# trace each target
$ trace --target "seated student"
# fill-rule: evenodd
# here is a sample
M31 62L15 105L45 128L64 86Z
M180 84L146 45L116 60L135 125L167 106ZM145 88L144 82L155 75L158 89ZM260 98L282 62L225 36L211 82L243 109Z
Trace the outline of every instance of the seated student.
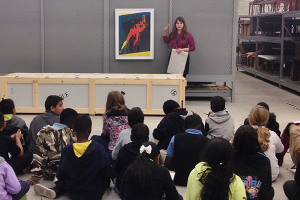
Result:
M43 128L38 132L37 137L36 145L33 152L33 156L32 171L31 169L32 174L31 178L27 181L30 185L34 185L39 182L42 177L52 180L55 178L56 171L57 171L61 156L61 152L63 148L71 142L76 142L76 137L72 130L73 124L74 126L74 121L77 116L78 115L76 111L70 108L66 108L61 112L60 119L60 123L54 123L53 126L48 125Z
M210 103L211 107L211 111L209 112L208 117L205 122L205 126L204 135L205 135L210 139L217 137L221 137L230 141L233 138L234 134L234 120L232 115L227 111L225 111L225 101L224 97L216 96L211 99Z
M272 200L274 196L274 189L272 188L272 184L271 169L270 162L266 155L262 151L260 145L258 141L258 135L255 130L255 129L248 125L245 125L238 128L235 134L233 142L234 155L232 160L231 165L237 175L239 175L244 183L247 196L248 200L252 199L263 200Z
M139 124L135 124L132 128L131 135L130 137L132 142L129 143L125 145L121 148L116 161L114 165L114 169L116 173L116 181L115 185L118 191L120 187L123 177L128 166L132 164L135 159L140 153L140 148L142 144L143 143L148 141L149 137L149 129L146 125L142 123L137 123Z
M300 158L298 162L297 161L297 166L294 178L294 180L289 180L284 183L283 187L285 195L287 196L289 200L299 200L300 198L300 165Z
M233 153L232 147L228 140L221 138L214 138L206 143L205 149L203 151L203 160L206 162L201 162L196 165L189 175L187 188L185 196L185 200L207 199L212 200L226 199L231 200L242 200L246 199L245 187L240 177L234 174L232 169L230 163Z
M269 119L267 124L266 127L270 129L270 130L275 132L278 136L279 138L281 134L281 131L279 129L279 124L276 120L276 116L275 114L270 112L269 115ZM269 107L267 103L263 102L258 102L260 103L256 104L264 107L269 111ZM249 124L249 120L247 117L244 121L244 125L251 125Z
M105 114L103 116L103 126L102 133L100 136L96 135L93 135L91 139L103 145L106 150L108 155L111 162L111 163L115 162L112 159L112 152L120 133L125 129L129 128L127 115L129 110L125 104L125 101L123 96L121 92L117 91L112 91L108 94L107 98Z
M14 134L10 136L4 135L1 131L5 128L6 124L4 120L4 116L1 111L0 114L0 156L4 158L7 163L11 165L16 174L20 174L27 166L29 166L32 160L32 154L30 153L24 153L24 150L21 142L22 134L20 129Z
M26 195L30 188L30 185L25 181L19 181L10 165L6 162L4 158L0 157L0 199L3 200L18 200L22 198L22 197Z
M123 178L120 191L120 196L122 200L161 200L163 195L165 194L165 200L183 200L182 196L178 193L174 184L172 181L169 171L163 166L159 165L159 160L160 153L159 149L156 144L150 142L146 142L142 144L140 149L140 153L132 164L127 169Z
M269 159L271 164L272 177L272 181L275 181L277 178L279 173L279 169L278 160L276 157L276 153L281 153L284 149L283 144L282 144L280 139L275 132L271 131L267 128L264 126L267 124L269 116L269 112L265 107L255 105L250 112L249 117L249 122L252 127L257 131L258 136L258 140L260 144L262 150L266 155Z
M0 110L3 114L4 115L4 119L6 122L6 127L3 129L2 134L10 136L17 132L20 129L23 136L22 141L23 147L25 152L28 148L28 144L26 140L27 138L28 132L28 128L24 120L17 116L16 115L16 111L14 101L11 99L3 99L0 103Z
M201 161L200 158L201 151L204 147L206 143L209 139L204 136L201 131L201 124L203 125L201 117L196 114L185 117L185 126L186 130L184 133L180 133L173 136L171 140L168 148L165 162L165 166L171 170L175 171L174 184L180 186L186 186L189 174L197 164Z
M63 98L60 97L55 95L51 95L49 96L48 96L45 102L45 106L46 112L33 118L33 119L30 124L28 136L29 146L29 150L32 154L35 147L37 136L37 134L44 126L49 125L51 126L55 123L59 123L59 116L63 109L64 109L63 104Z
M119 151L123 146L131 142L131 139L130 139L132 128L135 124L140 123L144 123L144 115L142 111L139 107L133 107L128 113L128 123L130 127L131 128L125 129L124 129L120 134L117 141L115 146L112 152L112 159L115 160L117 159ZM149 129L149 141L154 142L154 140L152 132Z
M293 135L296 135L297 127L299 127L300 125L300 121L293 121L295 122L288 123L283 132L282 133L281 137L281 141L284 146L284 150L283 151L278 159L278 162L279 166L282 166L283 162L283 159L286 153L290 146L290 133L291 129L293 131ZM294 164L296 164L297 160L295 163L293 160Z
M172 100L168 100L164 102L163 107L164 112L166 115L160 122L153 132L153 137L158 140L159 140L158 145L161 151L161 157L162 165L165 159L166 151L169 145L171 138L178 133L182 133L185 131L184 128L184 119L188 116L193 114L192 112L188 111L184 108L180 108L179 104L176 101Z
M34 185L34 190L37 195L45 196L49 198L54 198L64 193L65 191L72 200L81 200L85 199L92 200L101 200L106 189L110 184L111 168L109 159L108 159L106 151L102 145L94 141L88 139L91 132L92 122L89 116L85 115L78 115L75 120L73 128L73 131L76 132L77 139L77 143L69 143L62 151L60 164L56 176L58 180L54 188L50 189L38 184Z

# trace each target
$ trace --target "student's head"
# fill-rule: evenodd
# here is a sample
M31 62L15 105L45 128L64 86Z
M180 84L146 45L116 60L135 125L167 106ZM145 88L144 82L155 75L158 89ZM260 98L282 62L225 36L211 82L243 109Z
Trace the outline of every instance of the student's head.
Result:
M142 111L139 107L135 107L131 109L128 113L128 123L131 128L136 124L139 123L144 123L144 115Z
M269 129L265 128L266 124L268 123L269 117L269 111L264 107L259 105L255 105L250 112L249 117L249 123L256 129L258 136L258 140L260 144L262 151L264 152L268 149L269 145L269 141L270 135Z
M264 107L269 111L269 107L267 103L263 102L258 102L260 103L256 104Z
M4 115L8 114L12 114L15 115L16 113L15 105L13 100L11 99L3 99L0 103L0 110Z
M166 115L167 115L175 110L180 108L180 106L176 101L172 100L168 100L164 102L163 106L163 110Z
M116 110L123 111L123 110L127 112L127 107L125 105L125 101L123 96L121 92L117 91L113 91L109 92L107 97L106 108L105 113L109 112L111 109L115 107Z
M129 171L134 174L133 179L129 180L130 184L132 184L141 194L146 193L152 192L154 190L153 183L153 172L152 174L153 168L153 162L159 162L159 159L160 151L158 147L155 143L151 142L144 142L140 148L140 155L138 155L134 162L128 167L128 171Z
M70 128L72 128L74 124L75 119L78 115L78 114L75 110L70 108L67 108L63 110L60 115L60 123L66 125Z
M58 115L60 115L63 109L64 109L63 104L63 98L56 95L51 95L49 96L48 96L45 102L45 107L46 111L52 111Z
M213 96L210 102L211 108L211 110L214 112L222 111L225 110L225 99L222 97L218 96L214 96L214 98Z
M92 125L92 121L90 117L87 115L79 114L75 119L73 127L73 131L77 133L76 134L77 138L88 138L91 132Z
M0 131L2 131L6 126L6 122L4 120L4 116L2 112L0 110Z
M233 144L233 148L235 153L242 157L246 157L248 155L252 155L257 153L258 152L262 152L258 139L258 135L255 129L249 125L243 125L239 127L235 133Z
M149 130L148 126L142 123L137 123L139 124L135 124L132 128L131 133L131 140L135 142L144 142L148 141L149 137Z
M184 125L186 129L192 129L201 130L202 127L201 127L203 124L202 120L200 116L194 113L193 115L190 115L186 117L184 121Z
M233 150L228 140L221 138L214 138L207 142L203 151L203 159L211 169L204 170L204 171L199 173L199 177L200 177L199 181L204 185L200 193L201 199L224 199L225 196L228 197L228 193L230 193L229 185L234 181L233 175L233 171L229 164L231 160L233 154Z

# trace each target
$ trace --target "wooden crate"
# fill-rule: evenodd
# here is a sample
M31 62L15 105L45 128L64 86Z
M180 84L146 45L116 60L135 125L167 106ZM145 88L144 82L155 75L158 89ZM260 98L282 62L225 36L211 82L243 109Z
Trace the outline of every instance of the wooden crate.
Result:
M162 108L163 102L169 99L173 99L185 108L185 94L186 80L182 75L178 74L90 74L81 73L77 74L51 73L14 73L0 77L0 98L12 98L15 102L17 113L42 113L45 111L44 102L48 95L58 95L64 97L64 108L70 107L74 109L78 112L92 115L99 114L103 114L105 110L105 105L108 92L115 90L122 91L124 94L126 104L129 108L134 107L139 107L143 110L144 114L157 115L164 114Z

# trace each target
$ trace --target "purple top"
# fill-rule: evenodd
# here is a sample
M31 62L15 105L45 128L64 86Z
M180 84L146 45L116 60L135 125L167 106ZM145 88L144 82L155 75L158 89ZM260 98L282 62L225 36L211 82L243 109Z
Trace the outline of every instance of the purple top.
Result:
M12 200L12 194L17 194L21 189L20 183L19 182L17 178L15 173L10 165L1 157L0 158L0 199L3 200Z
M171 49L176 49L176 45L177 43L177 48L187 48L189 45L189 51L194 51L195 49L195 44L194 39L191 33L187 33L187 35L185 39L183 40L181 39L180 34L177 34L177 37L172 40L170 40L170 35L168 36L163 36L164 42L165 43L167 44L170 43Z

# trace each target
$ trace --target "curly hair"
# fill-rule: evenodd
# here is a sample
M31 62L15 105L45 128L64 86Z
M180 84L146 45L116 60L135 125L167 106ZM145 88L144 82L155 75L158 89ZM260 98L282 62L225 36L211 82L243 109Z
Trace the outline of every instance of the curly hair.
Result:
M262 151L265 152L269 148L269 144L270 140L269 141L270 135L270 133L268 128L262 127L267 125L269 118L269 112L265 107L258 105L257 105L253 107L249 115L249 123L256 129L258 136L258 140L260 144Z
M232 168L229 164L233 155L233 150L228 140L221 138L214 138L209 141L206 145L202 153L202 158L207 164L210 168L204 171L199 173L198 176L200 177L199 181L203 184L203 188L200 192L201 200L210 200L215 199L222 200L226 200L230 199L228 195L232 195L229 186L235 179Z
M241 157L244 157L248 155L252 155L257 153L258 152L262 152L259 141L258 140L258 135L255 129L252 127L248 125L241 125L237 130L234 137L233 146L234 152Z

